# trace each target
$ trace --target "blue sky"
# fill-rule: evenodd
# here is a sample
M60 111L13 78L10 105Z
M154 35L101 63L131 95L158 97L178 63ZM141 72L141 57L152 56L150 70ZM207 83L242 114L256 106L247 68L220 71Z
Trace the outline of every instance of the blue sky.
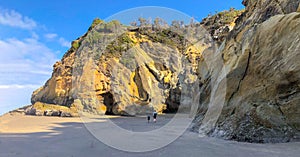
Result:
M118 19L126 23L141 16L146 18L153 15L152 19L158 16L171 20L180 18L187 19L187 17L193 17L198 21L205 17L210 13L226 10L232 7L240 10L244 7L241 3L242 0L230 0L225 1L215 0L206 1L202 0L188 0L184 1L168 0L128 0L124 1L118 0L108 0L104 1L98 0L54 0L50 1L34 0L28 0L24 1L20 0L1 0L0 3L0 115L10 110L29 104L32 91L43 85L46 80L51 76L52 66L55 62L61 58L64 53L70 46L71 41L84 34L90 25L94 18L98 17L102 19ZM141 8L144 6L158 6L158 8L153 7ZM165 8L175 9L169 11ZM130 9L138 7L138 9Z

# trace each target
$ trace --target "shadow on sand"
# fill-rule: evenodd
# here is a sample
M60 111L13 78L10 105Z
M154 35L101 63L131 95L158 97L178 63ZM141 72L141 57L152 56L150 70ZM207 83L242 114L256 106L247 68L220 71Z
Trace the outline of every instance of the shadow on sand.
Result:
M85 127L83 123L79 122L65 122L61 123L57 122L54 127L50 127L47 131L43 132L25 133L0 133L0 156L3 157L59 157L81 157L85 156L89 157L124 156L122 157L131 156L135 157L151 156L176 157L189 156L194 157L202 156L206 157L213 156L226 156L230 157L234 156L253 157L262 156L279 157L286 156L297 157L300 153L299 147L300 143L272 144L258 144L240 143L236 142L204 137L205 138L200 138L194 133L187 131L174 142L167 146L154 151L141 153L133 153L121 151L110 147L97 140ZM146 131L149 129L154 129L164 124L163 119L158 120L157 124L146 124L146 119L143 117L138 118L130 117L124 118L116 118L112 120L117 124L127 129L131 129L134 131ZM142 130L140 123L144 123L142 126L149 125L147 129ZM115 135L106 135L110 137ZM168 121L167 117L164 121ZM131 120L131 124L127 122Z

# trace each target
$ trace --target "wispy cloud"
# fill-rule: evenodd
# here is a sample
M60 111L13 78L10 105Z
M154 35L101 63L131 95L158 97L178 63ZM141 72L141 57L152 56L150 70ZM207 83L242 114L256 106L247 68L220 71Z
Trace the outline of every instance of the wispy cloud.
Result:
M16 27L24 29L30 29L28 30L34 29L37 25L37 23L32 19L28 17L24 16L21 14L13 10L0 10L0 24L9 26Z
M34 38L29 38L21 40L19 39L13 38L12 38L4 40L0 40L1 59L0 57L1 64L2 63L15 61L12 63L15 63L21 61L23 61L20 63L24 63L24 61L45 62L49 63L50 62L54 63L52 59L56 58L55 57L54 52L49 48L45 45Z
M38 40L39 39L39 35L35 32L31 32L31 35L33 39Z
M58 35L54 33L49 33L44 35L47 40L54 40Z
M0 40L0 103L0 115L10 110L29 104L31 95L34 90L42 86L45 82L51 75L53 62L54 64L57 59L54 52L43 43L41 43L33 34L33 38L21 39L13 38L2 40Z
M37 71L31 70L33 71L29 71L29 73L36 74L44 75L51 76L52 72L50 71L45 71L39 70L41 71Z
M9 37L2 37L0 40L0 109L0 114L1 114L10 110L24 105L30 103L30 97L33 91L43 85L51 76L53 65L58 59L58 51L48 47L48 45L53 45L53 43L49 44L49 42L56 42L54 46L69 47L71 45L69 41L55 33L51 33L47 32L47 29L38 29L44 26L39 24L32 19L13 10L0 10L0 25L5 26L13 31L9 33Z
M62 37L59 37L57 34L53 33L47 33L49 34L45 34L44 37L47 39L45 40L51 41L55 41L59 43L62 47L68 47L68 49L71 45L71 42Z
M68 41L65 39L61 37L59 39L59 44L60 42L61 46L68 47L70 47L71 43L72 42Z
M0 51L1 49L0 58L0 84L37 84L35 83L41 84L45 82L47 78L51 77L52 67L53 63L58 60L56 57L55 52L50 49L45 45L37 40L33 38L24 39L22 40L14 38L10 38L12 39L0 40Z
M0 85L0 89L18 89L27 88L36 89L40 87L40 85L27 84L23 85L17 84L11 84L9 85Z

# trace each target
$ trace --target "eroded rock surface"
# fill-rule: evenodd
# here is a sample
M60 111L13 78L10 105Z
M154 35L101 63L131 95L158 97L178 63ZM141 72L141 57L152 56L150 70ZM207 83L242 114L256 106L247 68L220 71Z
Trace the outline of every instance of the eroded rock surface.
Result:
M200 104L197 110L191 112L197 112L193 129L208 135L241 141L254 142L284 142L299 139L300 123L299 99L300 83L300 52L299 48L300 34L300 25L299 0L244 0L245 10L234 14L230 21L222 22L218 15L203 20L201 24L185 26L179 29L170 27L126 27L115 21L107 23L97 20L85 35L72 42L72 48L66 53L61 61L55 64L52 76L44 86L34 92L32 96L32 104L41 103L60 105L95 114L104 113L110 114L133 115L149 113L155 110L159 112L167 111L174 112L181 106L189 107L194 104ZM203 30L202 26L209 30Z
M295 12L300 1L291 0L273 1L263 0L257 1L245 0L246 10L239 18L236 26L233 30L227 37L227 39L220 48L220 52L224 61L224 70L219 72L220 77L224 71L227 76L217 85L220 85L226 81L226 89L224 98L222 102L223 107L215 124L210 124L213 122L203 122L207 116L208 104L213 102L206 97L212 97L211 93L204 95L204 102L201 102L200 108L196 122L195 128L201 132L214 136L241 141L254 142L284 142L299 138L299 122L300 116L299 112L300 70L300 65L298 61L300 58L299 44L300 38L300 14ZM205 94L212 82L209 82L205 84L201 93ZM223 89L219 89L215 92L217 97L224 94Z
M183 108L187 108L196 100L191 98L194 95L190 91L199 92L185 87L197 82L197 74L198 62L202 57L202 52L214 46L207 32L203 29L201 25L190 25L179 28L169 27L153 27L145 26L137 28L129 27L121 25L118 21L112 21L108 23L102 23L89 30L84 36L73 42L73 47L64 56L62 60L54 65L53 77L48 80L44 86L34 92L32 98L32 104L40 102L78 108L78 110L97 114L105 113L110 114L133 115L150 113L155 110L160 113L164 111L175 112L181 104Z

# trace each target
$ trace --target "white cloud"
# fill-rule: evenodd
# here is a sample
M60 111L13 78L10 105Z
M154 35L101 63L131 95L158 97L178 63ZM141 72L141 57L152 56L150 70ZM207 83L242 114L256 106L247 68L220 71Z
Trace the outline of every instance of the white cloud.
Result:
M0 24L9 26L16 27L24 29L29 29L29 30L33 29L37 26L36 22L32 19L28 17L24 16L17 12L13 10L0 10Z
M62 38L61 36L59 39L59 43L62 45L60 46L69 47L71 46L71 42L66 40L67 39Z
M49 34L45 34L44 37L49 41L57 41L60 45L64 47L68 47L68 49L71 45L71 42L62 37L59 37L57 34L53 33L47 33Z
M33 39L38 40L39 39L39 35L35 32L32 32L31 35Z
M13 109L26 105L30 103L30 99L32 92L43 85L51 76L52 70L52 66L57 60L55 53L57 53L53 51L34 37L21 40L14 38L0 40L0 103L0 115Z
M37 71L31 70L33 71L29 71L29 73L36 74L45 75L49 76L53 73L50 71L45 71L39 70L41 71Z
M26 105L30 102L30 97L33 91L43 85L51 76L53 65L58 59L58 50L54 51L42 42L56 42L64 47L70 47L71 43L64 38L54 33L49 33L46 29L42 31L38 28L42 27L42 26L30 18L23 15L13 10L0 10L0 25L10 26L10 30L12 27L19 28L19 29L9 32L10 38L4 38L0 39L0 111L0 115L9 110ZM20 38L19 34L25 35L30 38Z
M0 89L16 89L29 88L36 89L40 87L40 85L27 84L23 85L17 84L11 84L9 85L0 85Z
M0 40L0 46L1 54L0 63L15 63L13 64L22 63L27 63L31 62L40 63L53 63L53 59L56 59L55 54L54 56L55 53L45 45L37 40L33 38L29 38L22 40L21 40L14 38L4 40Z
M42 85L51 75L52 69L52 65L58 60L56 57L55 52L48 48L47 46L32 38L21 40L13 38L12 39L0 40L0 85L6 84L13 84L11 85L20 84L20 85L27 84L38 84Z
M54 40L58 35L54 33L49 33L44 35L47 40Z

